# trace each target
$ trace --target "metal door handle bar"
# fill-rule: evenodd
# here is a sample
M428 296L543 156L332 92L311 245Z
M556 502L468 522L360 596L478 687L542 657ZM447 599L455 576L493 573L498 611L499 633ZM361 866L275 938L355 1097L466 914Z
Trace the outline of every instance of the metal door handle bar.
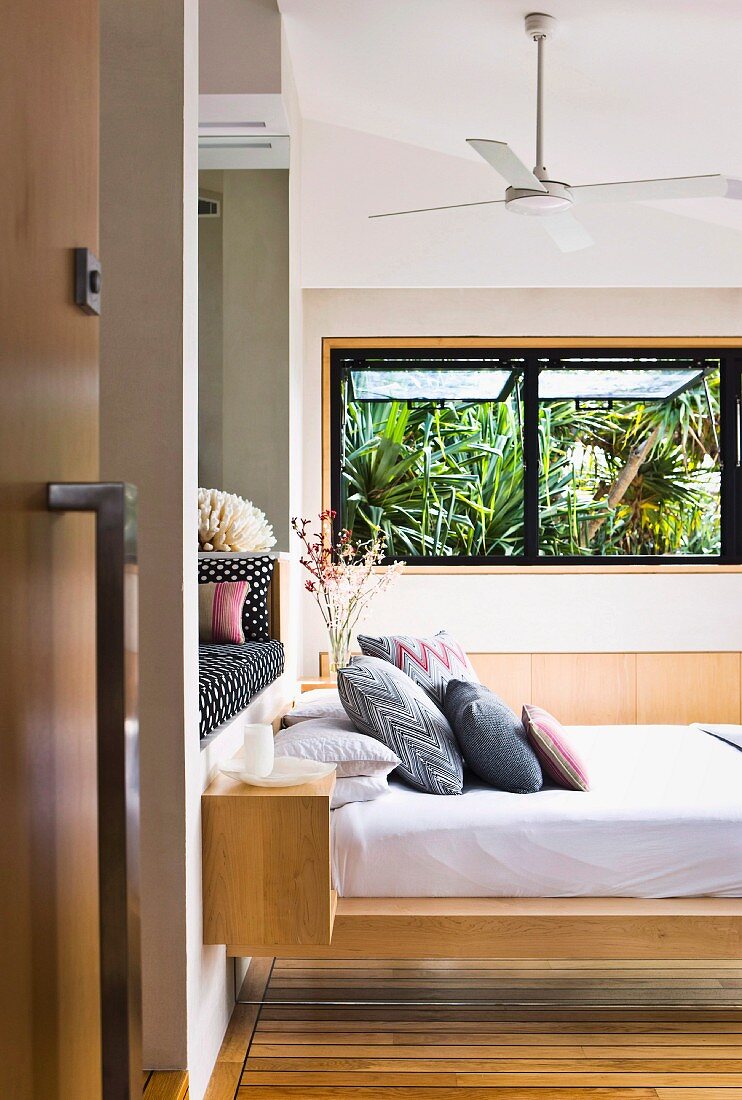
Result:
M136 629L137 576L136 540L137 536L136 489L124 483L53 483L48 485L48 509L57 512L90 512L96 515L96 671L99 894L102 1100L141 1100L141 996L139 898L139 792Z

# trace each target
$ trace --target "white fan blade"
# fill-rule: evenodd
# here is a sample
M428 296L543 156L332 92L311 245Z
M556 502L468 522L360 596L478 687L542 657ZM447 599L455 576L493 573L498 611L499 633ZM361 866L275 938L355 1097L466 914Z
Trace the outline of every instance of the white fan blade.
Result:
M543 217L539 219L539 223L562 252L574 252L592 246L595 242L585 228L578 220L570 210L563 213Z
M507 143L482 139L467 139L467 143L504 178L509 185L516 188L533 190L543 193L546 189L542 184L510 148Z
M730 181L721 174L620 182L569 187L575 203L592 202L643 201L722 196L727 195L731 184L740 181Z
M476 202L438 206L427 208L421 208L377 214L369 215L369 219L385 218L417 213L456 209L496 204L504 204L505 200L501 199L499 200L487 200Z

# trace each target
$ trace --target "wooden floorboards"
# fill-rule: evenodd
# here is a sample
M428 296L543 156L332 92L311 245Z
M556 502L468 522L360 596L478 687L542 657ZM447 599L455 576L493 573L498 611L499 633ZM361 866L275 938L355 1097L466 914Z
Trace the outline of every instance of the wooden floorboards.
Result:
M188 1074L184 1071L145 1071L143 1075L143 1100L186 1100L188 1093Z
M207 1100L424 1100L646 1100L742 1100L742 967L732 963L598 963L460 960L363 962L253 959L240 997L252 1003L236 1006L207 1094Z

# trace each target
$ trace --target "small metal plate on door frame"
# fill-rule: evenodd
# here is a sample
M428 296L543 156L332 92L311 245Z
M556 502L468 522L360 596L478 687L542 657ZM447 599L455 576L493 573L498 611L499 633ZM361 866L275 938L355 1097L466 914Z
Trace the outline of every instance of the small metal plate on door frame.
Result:
M84 313L92 315L99 315L101 303L101 265L99 259L88 248L75 248L75 302Z

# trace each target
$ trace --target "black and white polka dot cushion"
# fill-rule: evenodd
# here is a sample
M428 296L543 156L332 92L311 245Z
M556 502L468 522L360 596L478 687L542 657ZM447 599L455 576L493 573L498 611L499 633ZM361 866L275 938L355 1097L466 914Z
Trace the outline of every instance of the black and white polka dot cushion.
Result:
M202 738L243 710L257 693L280 676L284 669L284 646L277 640L239 644L205 644L199 646L199 682L200 734Z
M269 628L268 591L274 567L274 559L268 555L231 557L223 557L217 554L206 554L198 558L198 583L244 580L249 581L249 589L243 610L243 629L246 640L259 641L267 641L270 636Z

